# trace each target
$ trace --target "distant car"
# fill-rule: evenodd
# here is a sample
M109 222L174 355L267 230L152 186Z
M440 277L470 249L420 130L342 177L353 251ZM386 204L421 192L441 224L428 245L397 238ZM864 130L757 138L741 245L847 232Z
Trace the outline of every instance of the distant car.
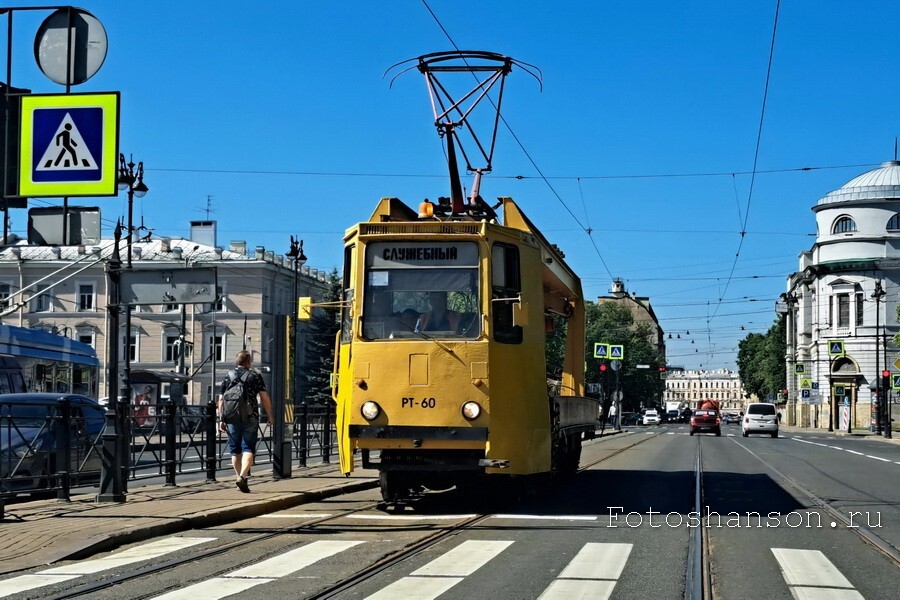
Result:
M12 493L52 488L52 475L58 471L56 463L56 441L59 424L57 406L61 396L70 400L69 463L70 485L90 485L99 483L101 464L99 447L105 423L104 409L96 400L76 394L32 393L0 394L0 480L4 492Z
M660 424L660 418L658 412L655 410L648 410L644 413L642 421L643 425Z
M207 407L202 405L185 405L181 407L182 423L182 430L185 431L195 432L201 427L205 420L207 412Z
M741 426L742 428L742 436L746 437L751 433L768 433L774 438L778 438L779 424L779 419L776 407L774 403L750 403L747 407Z
M690 436L705 431L713 432L717 436L721 436L721 421L719 415L715 410L700 409L695 410L690 420Z
M622 414L622 418L621 425L625 426L630 425L635 425L640 424L642 420L642 416L638 413L631 412L627 412Z
M741 418L740 415L733 413L726 413L722 415L722 419L723 423L728 424L737 424L741 422Z

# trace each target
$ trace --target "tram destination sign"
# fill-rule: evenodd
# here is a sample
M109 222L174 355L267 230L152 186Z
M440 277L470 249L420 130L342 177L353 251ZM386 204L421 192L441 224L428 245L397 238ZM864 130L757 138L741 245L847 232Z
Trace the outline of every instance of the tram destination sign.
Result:
M143 305L211 303L216 302L217 278L216 268L194 268L190 269L147 269L123 270L121 274L121 295L122 303L130 306Z
M366 253L366 264L371 267L378 268L442 267L474 267L478 265L478 245L474 242L459 242L434 240L426 242L376 242L368 245Z

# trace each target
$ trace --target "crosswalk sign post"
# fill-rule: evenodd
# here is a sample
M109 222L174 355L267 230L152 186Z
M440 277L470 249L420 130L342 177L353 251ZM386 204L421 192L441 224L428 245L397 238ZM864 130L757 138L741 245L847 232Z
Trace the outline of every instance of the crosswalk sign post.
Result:
M623 360L624 356L624 349L622 345L609 345L609 355L608 357L612 360Z
M117 181L119 92L105 93L33 95L22 96L20 133L19 196L30 197L95 196L112 196L117 194Z
M594 343L594 358L598 358L603 359L608 358L609 349L609 345L604 343Z
M805 365L801 363L797 363L799 364L795 364L795 373L798 374L803 374L805 371Z
M844 343L843 340L828 340L829 356L832 357L841 357L845 355Z

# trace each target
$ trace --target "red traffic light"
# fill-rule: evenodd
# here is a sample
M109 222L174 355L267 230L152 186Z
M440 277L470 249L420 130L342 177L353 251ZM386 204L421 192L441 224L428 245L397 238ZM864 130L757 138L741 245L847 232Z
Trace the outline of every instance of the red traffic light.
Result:
M661 367L658 367L658 371L661 372L665 372L667 371L667 367L663 366L659 366Z
M608 366L605 364L601 364L600 367L599 366L601 372L605 372L607 370Z
M890 370L885 369L885 370L882 371L882 376L885 377L890 377L891 373Z

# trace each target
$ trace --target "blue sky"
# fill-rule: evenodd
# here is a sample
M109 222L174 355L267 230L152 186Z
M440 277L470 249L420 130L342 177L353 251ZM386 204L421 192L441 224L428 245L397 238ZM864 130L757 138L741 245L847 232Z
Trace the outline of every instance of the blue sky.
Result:
M483 197L513 196L582 277L587 298L608 294L612 277L622 277L628 290L650 298L665 330L677 336L669 344L669 363L692 368L734 367L737 342L749 331L765 331L774 319L774 302L816 231L811 208L818 198L894 155L900 81L894 74L900 42L895 30L900 6L896 1L799 1L782 3L752 196L750 186L776 7L775 1L618 2L428 1L459 48L493 51L536 65L543 72L543 88L517 68L508 77L503 114L522 146L501 125L492 172L482 184ZM207 196L219 228L219 245L238 239L282 253L299 233L312 267L328 270L340 264L343 231L368 216L381 196L396 196L411 204L449 194L444 158L421 75L413 71L390 83L381 76L394 62L453 47L421 1L367 2L131 2L86 0L80 4L105 24L110 50L101 72L73 92L122 91L120 148L144 163L150 192L134 211L158 235L187 236L189 220L206 218ZM47 94L64 90L43 77L33 60L33 36L45 13L15 13L12 85ZM123 197L72 201L101 207L106 224L126 211ZM13 210L13 232L24 233L27 215ZM732 275L745 214L747 231ZM541 180L528 155L548 180Z

